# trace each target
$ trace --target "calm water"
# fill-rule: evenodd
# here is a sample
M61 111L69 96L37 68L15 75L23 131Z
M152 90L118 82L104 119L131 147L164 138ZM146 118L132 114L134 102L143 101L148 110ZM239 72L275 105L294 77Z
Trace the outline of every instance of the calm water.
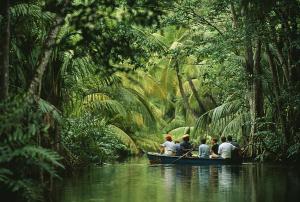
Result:
M253 164L244 164L240 166L177 166L149 165L145 158L132 159L125 163L106 165L102 167L96 167L84 170L71 177L65 179L56 186L53 202L149 202L184 202L220 202L225 201L234 202L245 201L249 202L256 201L274 202L285 201L299 201L300 187L300 174L299 167L277 166Z

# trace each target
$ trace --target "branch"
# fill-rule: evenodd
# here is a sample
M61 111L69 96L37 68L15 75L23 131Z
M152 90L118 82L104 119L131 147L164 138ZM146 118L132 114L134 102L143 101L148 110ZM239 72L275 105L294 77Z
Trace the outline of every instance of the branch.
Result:
M60 29L64 23L64 21L66 14L66 10L69 6L70 0L64 0L64 2L60 10L57 14L52 27L49 32L44 45L43 51L40 56L38 61L35 75L31 83L28 91L30 95L38 95L39 98L40 93L42 78L43 76L50 59L50 57L53 51L53 46L55 45L56 39Z

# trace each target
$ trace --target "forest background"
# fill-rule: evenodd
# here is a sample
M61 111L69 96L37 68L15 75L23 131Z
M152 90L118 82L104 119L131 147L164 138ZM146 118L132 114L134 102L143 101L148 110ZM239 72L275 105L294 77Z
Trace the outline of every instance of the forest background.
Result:
M242 146L244 156L263 161L300 161L300 41L299 28L300 2L296 0L177 0L171 1L137 0L14 0L2 0L0 4L0 152L0 194L17 201L31 201L42 200L45 193L52 189L53 181L61 170L75 169L93 163L99 164L126 156L157 149L165 134L170 133L178 140L183 133L189 133L196 146L202 137L208 138L232 135Z

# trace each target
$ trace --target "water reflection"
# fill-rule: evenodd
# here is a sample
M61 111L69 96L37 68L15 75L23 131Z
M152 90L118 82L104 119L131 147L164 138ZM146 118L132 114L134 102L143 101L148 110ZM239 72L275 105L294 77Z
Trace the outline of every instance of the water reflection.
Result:
M284 201L290 201L297 196L300 185L300 176L297 168L256 165L230 166L166 166L160 165L152 166L146 161L141 162L133 162L125 164L119 164L93 168L85 171L82 175L78 175L63 181L57 188L52 202L84 202L88 201L131 202L161 201L168 202L185 201L189 202L198 201L218 201L216 202L225 201L273 201L277 202Z
M235 167L231 166L218 166L214 165L212 166L160 166L160 176L162 180L163 186L162 190L165 194L166 198L175 200L197 201L201 200L205 201L208 200L215 201L219 200L216 193L220 194L225 193L230 193L233 188L235 180L238 180L242 166Z

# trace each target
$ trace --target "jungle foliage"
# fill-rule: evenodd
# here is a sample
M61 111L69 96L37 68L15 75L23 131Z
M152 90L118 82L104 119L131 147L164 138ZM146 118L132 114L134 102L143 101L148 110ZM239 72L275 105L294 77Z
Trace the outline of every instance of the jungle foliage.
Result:
M296 0L177 0L172 1L136 0L52 0L48 1L28 0L2 0L0 4L0 156L0 194L5 194L16 201L40 201L45 190L51 190L53 179L62 168L72 169L92 163L99 164L125 156L138 154L144 150L156 150L163 139L163 134L172 133L177 140L181 135L188 132L196 144L202 136L208 138L232 135L242 146L244 156L261 160L290 161L300 161L300 36L299 28L300 2Z

